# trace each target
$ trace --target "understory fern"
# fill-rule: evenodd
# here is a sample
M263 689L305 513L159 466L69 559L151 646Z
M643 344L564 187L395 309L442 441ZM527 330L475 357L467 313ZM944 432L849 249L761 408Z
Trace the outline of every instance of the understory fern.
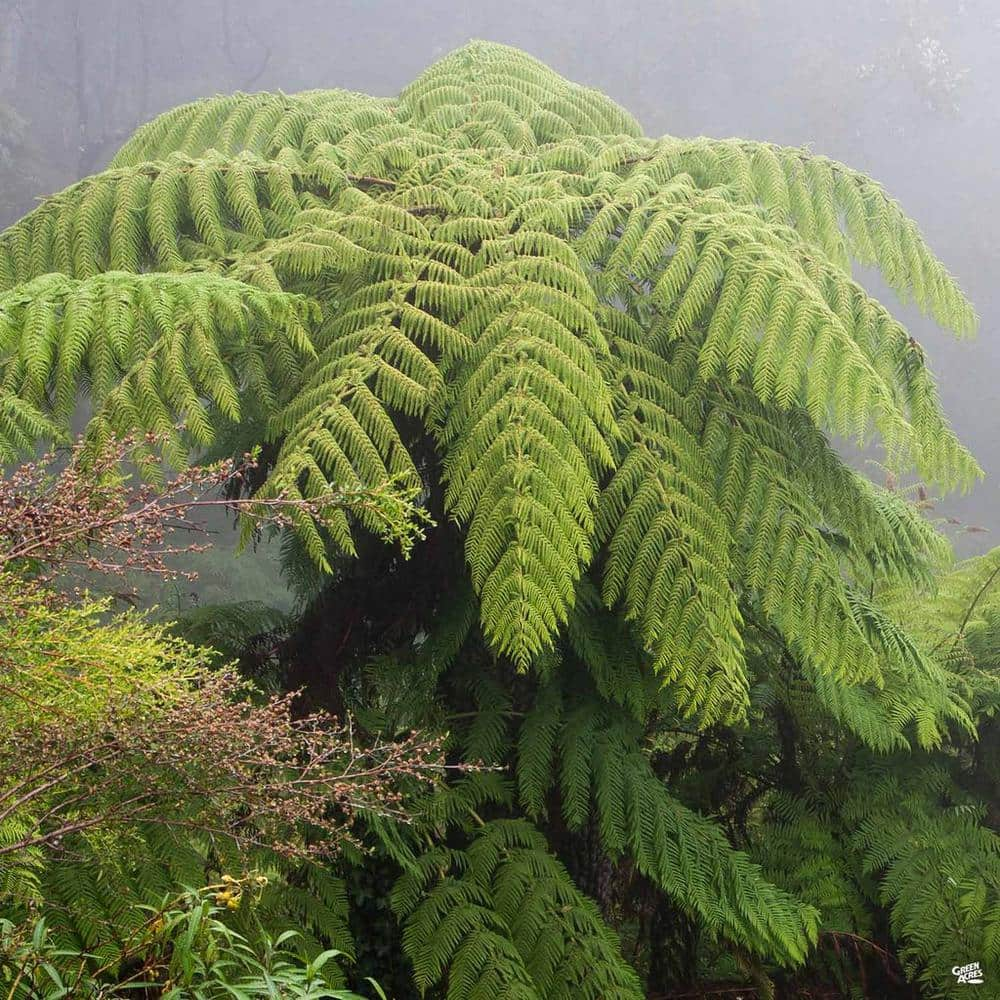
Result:
M297 931L299 948L311 958L330 947L350 957L354 945L347 926L347 902L342 880L314 862L293 864L271 852L259 851L251 858L219 840L201 842L161 827L149 826L112 839L79 836L66 846L64 855L36 868L34 893L39 909L31 912L11 901L28 899L22 890L0 896L5 912L23 920L32 912L43 913L51 945L83 956L95 969L102 966L122 976L130 960L129 948L150 921L150 914L184 891L219 882L219 878L244 878L249 871L264 884L251 901L249 892L227 919L231 927L257 946L263 932L275 936L291 927ZM333 963L325 969L331 987L344 983L343 970Z
M407 920L403 943L413 963L416 984L420 990L446 980L448 1000L491 995L534 1000L577 997L634 1000L643 996L638 978L620 955L618 942L603 922L595 905L575 888L562 865L547 852L545 838L523 820L498 820L483 827L464 852L453 851L443 846L424 854L397 884L393 894L393 907Z

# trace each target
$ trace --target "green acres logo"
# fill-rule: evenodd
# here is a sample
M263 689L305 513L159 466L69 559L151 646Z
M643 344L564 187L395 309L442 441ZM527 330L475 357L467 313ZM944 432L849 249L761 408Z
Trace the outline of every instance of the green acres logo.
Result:
M952 973L956 978L959 984L983 984L981 965L978 961L961 966L953 967Z

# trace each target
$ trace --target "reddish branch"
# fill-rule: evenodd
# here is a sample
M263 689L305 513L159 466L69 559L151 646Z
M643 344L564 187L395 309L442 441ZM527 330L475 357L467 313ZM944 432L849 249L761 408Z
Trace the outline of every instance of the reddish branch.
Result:
M171 565L171 557L203 551L207 544L179 540L179 533L205 533L195 519L200 512L222 507L247 520L256 528L290 526L292 516L305 514L322 525L336 509L373 514L385 525L386 533L402 540L417 527L417 509L409 510L389 483L370 488L334 491L308 499L281 496L265 498L244 495L241 486L257 467L252 455L237 463L220 463L183 470L162 487L121 473L124 463L132 462L148 473L159 461L149 450L158 440L151 436L140 443L128 438L92 451L78 441L61 469L54 454L24 465L0 483L0 571L26 567L49 579L56 568L77 567L116 575L130 569L174 578L195 576Z
M227 835L242 846L267 846L290 855L328 852L349 836L353 820L361 810L406 820L405 796L419 785L434 781L444 772L440 741L412 734L398 742L358 741L351 727L323 714L295 718L292 709L294 695L277 696L259 705L247 699L247 685L230 673L206 673L179 695L174 688L156 713L148 711L148 690L140 704L126 696L108 702L101 715L82 724L51 715L39 725L33 717L18 725L0 745L0 826L12 818L31 819L23 834L0 842L0 858L33 847L58 848L73 833L149 823ZM0 683L0 697L17 699L17 689ZM9 672L0 653L0 678Z

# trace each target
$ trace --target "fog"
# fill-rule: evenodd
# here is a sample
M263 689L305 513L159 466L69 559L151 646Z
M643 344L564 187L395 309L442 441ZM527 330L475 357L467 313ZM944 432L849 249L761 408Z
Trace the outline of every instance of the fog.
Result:
M952 423L986 470L986 478L970 495L949 497L937 510L982 531L958 530L955 543L963 555L1000 543L1000 346L992 333L1000 316L1000 249L995 240L1000 64L1000 6L993 0L841 0L835 5L809 0L662 0L647 3L601 0L483 3L444 0L340 3L320 0L27 0L0 3L0 222L8 224L42 195L101 167L137 124L178 103L225 90L341 87L392 96L430 62L474 37L520 46L572 80L600 88L629 109L651 134L741 136L809 147L873 174L919 223L931 245L968 292L982 317L975 341L957 342L910 309L898 306L874 280L870 286L892 304L930 355Z

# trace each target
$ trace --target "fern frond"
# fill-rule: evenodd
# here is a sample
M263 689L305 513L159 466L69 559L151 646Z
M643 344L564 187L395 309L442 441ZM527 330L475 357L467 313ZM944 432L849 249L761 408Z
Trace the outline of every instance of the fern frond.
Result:
M932 255L917 228L881 186L864 175L840 163L804 150L738 139L719 140L702 138L693 140L665 138L655 146L648 166L691 175L701 187L729 186L740 202L762 204L776 223L790 223L833 262L846 268L849 255L864 265L878 265L890 286L904 297L912 297L923 311L928 312L941 324L963 334L972 332L977 321L974 311L949 274Z
M682 805L654 773L641 746L641 732L634 722L600 701L586 700L563 707L560 720L552 697L542 697L527 718L519 747L519 779L525 806L535 813L550 781L558 774L564 817L570 828L580 829L588 819L593 801L603 846L612 858L627 853L638 870L699 919L708 932L765 955L780 955L783 962L800 964L815 941L818 920L816 912L765 880L758 867L742 853L733 849L715 824ZM553 732L553 717L560 731Z
M83 385L94 404L93 434L149 431L176 439L175 426L184 421L194 443L207 445L214 433L209 411L215 409L225 420L239 421L243 399L276 400L298 378L299 370L314 353L308 327L317 318L317 304L298 296L260 291L228 278L205 275L107 273L78 281L59 274L45 275L0 295L0 376L4 389L65 428ZM17 440L22 412L11 406L0 437Z
M485 632L498 649L523 668L548 645L569 614L582 566L591 558L597 478L612 463L605 437L611 426L610 400L592 351L601 349L603 339L588 308L596 305L579 268L558 267L531 252L531 233L483 246L486 265L473 279L477 286L497 290L499 305L472 311L462 327L476 347L458 365L454 402L444 428L444 442L451 444L445 462L448 505L456 518L469 524L466 550L481 605ZM488 263L497 254L504 263Z
M1000 838L981 822L981 810L956 789L945 773L934 768L900 774L890 765L878 764L863 775L865 795L850 802L844 818L854 825L854 846L863 853L866 870L880 875L880 895L889 904L894 932L904 943L903 956L915 978L931 989L941 990L954 986L953 963L942 951L956 946L983 957L983 963L994 963L999 956L996 935L997 920L1000 915Z
M393 908L405 920L404 947L414 965L417 983L422 990L446 980L450 999L481 996L488 990L501 990L501 995L554 998L640 998L643 994L637 977L621 956L617 939L602 921L594 904L576 890L563 866L549 853L544 837L524 820L498 820L485 825L464 853L439 848L423 855L399 881L393 892Z
M310 147L337 137L327 129L339 126L344 132L389 114L391 102L343 90L316 90L298 94L266 93L222 95L185 104L161 115L141 127L113 158L111 168L116 169L164 159L175 152L195 158L215 148L230 157L244 151L271 158L283 147Z

